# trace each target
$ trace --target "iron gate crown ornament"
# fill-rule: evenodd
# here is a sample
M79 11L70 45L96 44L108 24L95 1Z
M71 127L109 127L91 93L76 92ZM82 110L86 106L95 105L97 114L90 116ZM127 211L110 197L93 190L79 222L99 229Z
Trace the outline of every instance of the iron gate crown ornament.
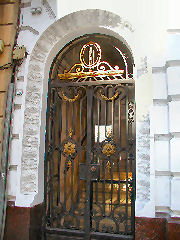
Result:
M101 61L102 53L101 47L98 43L90 42L82 46L80 53L80 63L77 63L73 65L69 71L65 70L63 74L58 74L59 78L64 80L68 79L81 78L93 77L104 76L113 76L118 75L122 77L124 70L119 68L119 66L112 67L109 63L105 61ZM107 71L106 67L107 68L109 69Z

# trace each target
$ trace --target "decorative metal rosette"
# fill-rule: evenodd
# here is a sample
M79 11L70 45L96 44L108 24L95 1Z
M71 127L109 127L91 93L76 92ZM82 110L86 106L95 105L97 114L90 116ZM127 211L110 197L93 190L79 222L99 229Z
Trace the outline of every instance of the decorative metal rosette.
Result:
M77 145L75 140L73 138L72 140L72 135L69 135L62 143L62 145L61 150L63 155L70 160L74 159L76 157L77 153Z
M102 142L101 145L101 151L100 153L102 157L109 160L110 159L116 157L117 153L118 155L117 147L115 143L111 138L108 138Z

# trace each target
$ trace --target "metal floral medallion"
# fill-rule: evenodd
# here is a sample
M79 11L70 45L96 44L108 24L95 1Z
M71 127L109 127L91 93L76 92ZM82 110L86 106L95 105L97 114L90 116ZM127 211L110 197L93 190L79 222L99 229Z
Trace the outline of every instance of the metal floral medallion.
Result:
M63 155L69 160L71 160L76 157L77 151L77 146L76 142L73 138L73 130L70 128L67 133L68 137L67 135L67 138L63 141L61 149Z
M103 146L102 153L108 157L109 157L115 153L115 146L110 143L107 143Z
M75 144L72 143L72 142L68 142L64 144L64 153L70 155L68 156L72 156L76 151L76 147Z

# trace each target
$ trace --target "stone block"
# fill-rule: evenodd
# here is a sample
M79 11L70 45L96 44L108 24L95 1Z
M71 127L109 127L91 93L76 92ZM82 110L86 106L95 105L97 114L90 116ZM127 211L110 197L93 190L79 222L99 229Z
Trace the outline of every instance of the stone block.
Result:
M8 63L11 63L12 59L11 61L12 58L11 55L11 51L12 51L10 46L5 46L3 51L0 56L0 66L4 65Z
M0 54L3 52L4 48L4 44L3 40L0 39Z
M180 39L180 34L169 34L167 35L166 44L166 56L167 60L180 60L180 43L179 45Z
M4 42L5 45L12 45L12 46L10 46L8 47L12 49L12 48L14 42L15 35L16 33L16 29L14 25L1 25L0 28L0 34L1 38Z
M0 11L0 22L3 24L11 23L16 22L16 20L17 16L16 16L18 8L17 10L17 7L14 5L16 4L5 4L1 6Z
M180 211L180 177L173 177L171 181L171 210L176 211Z
M6 92L1 92L0 95L0 117L3 117L5 114L6 102L7 96Z
M1 93L3 91L7 91L9 83L10 83L11 79L12 68L8 68L10 69L7 69L0 71L0 89Z
M4 125L4 118L0 118L0 141L2 142L3 141L3 137Z
M0 160L2 156L2 143L0 139ZM1 160L0 163L1 165Z
M171 162L170 166L171 164L171 172L180 172L180 139L178 138L173 138L172 140L171 138L170 145L170 150Z
M153 120L152 125L154 134L167 134L168 132L168 111L167 106L159 106L157 105L153 107L152 114L152 122Z
M13 113L13 119L12 123L13 129L12 127L13 131L12 130L13 134L19 134L21 133L23 129L22 130L23 118L23 112L21 111L21 107L20 109L15 109Z
M32 0L31 5L32 8L36 8L41 7L42 3L41 4L41 0Z
M169 141L155 141L154 146L154 153L155 169L157 171L167 171L171 170L169 168Z
M168 86L168 95L179 94L180 94L180 66L176 67L171 67L167 68L167 72Z
M170 177L168 176L158 176L156 177L155 186L155 205L158 206L165 207L169 207L170 205Z
M162 72L158 72L160 73L154 73L152 74L153 80L153 98L156 99L166 99L167 97L167 93L166 78L166 74Z
M10 172L9 170L8 177L8 185L7 187L8 195L15 196L16 196L17 184L17 171L15 170L11 170Z
M180 106L180 101L173 101L169 103L169 124L170 132L180 132L180 110L179 112Z
M10 150L11 154L10 155L10 164L13 165L17 165L21 163L21 161L22 145L19 139L12 139L11 141Z

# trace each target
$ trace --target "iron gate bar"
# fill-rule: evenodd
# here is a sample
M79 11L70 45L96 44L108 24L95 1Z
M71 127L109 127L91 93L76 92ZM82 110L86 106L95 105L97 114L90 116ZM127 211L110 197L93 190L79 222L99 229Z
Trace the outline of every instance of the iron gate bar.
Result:
M109 84L114 85L121 84L125 86L131 85L133 86L135 82L134 79L130 78L123 80L103 80L91 81L75 82L64 82L60 81L56 82L51 82L50 85L51 88L70 87L71 86L88 86L105 85Z
M67 236L72 236L83 237L85 236L85 232L79 231L80 230L65 229L53 228L47 227L43 230L47 233L51 234L55 234L62 235L60 234Z
M60 171L61 155L61 150L59 150L58 165L58 193L57 193L58 195L57 200L57 204L60 204L60 189L61 191L60 186ZM59 135L58 133L59 137L59 142L61 142L61 137L62 121L62 101L59 99L60 104L59 109L60 114L59 121L59 126L60 124L59 131Z
M105 240L104 239L110 240L109 239L115 240L113 239L122 240L133 240L133 236L131 236L119 234L102 233L96 232L90 232L90 236L92 240L94 239L98 240L97 239ZM63 229L53 228L49 228L47 227L43 230L47 233L51 234L51 235L55 234L59 235L63 234L61 235L72 237L72 236L77 237L85 237L85 233L81 231L77 230Z
M95 232L91 232L90 234L92 238L97 239L102 239L100 240L104 239L103 240L105 239L110 240L110 239L115 240L113 239L122 240L135 240L132 238L134 237L129 235L115 234L105 233Z
M120 188L120 184L125 182L126 186L126 201L125 208L126 213L125 234L128 234L128 213L129 185L130 181L128 180L129 162L129 137L133 137L128 134L132 130L128 120L128 101L132 100L126 95L126 141L126 145L125 149L120 149L127 153L126 154L127 158L125 162L126 180L120 180L120 161L118 161L119 177L118 181L113 179L113 165L111 160L110 163L110 180L106 179L105 171L106 167L106 162L104 161L102 166L103 168L103 178L98 181L91 180L89 171L90 169L91 163L97 162L92 155L92 146L93 126L93 103L94 91L93 86L100 86L104 87L107 100L108 98L108 85L114 89L111 93L115 94L115 88L113 88L114 84L128 88L134 85L134 79L129 84L127 81L115 80L106 81L74 82L49 84L49 87L52 91L53 111L51 111L52 116L57 117L56 112L57 106L55 88L61 88L82 86L83 87L87 86L86 90L86 94L83 98L87 98L86 107L87 105L86 122L87 133L86 154L86 182L85 212L84 216L85 230L85 239L89 240L92 235L98 238L111 236L117 239L122 236L122 239L131 239L133 237L128 235L128 238L124 238L126 235L94 232L95 233L90 232L92 225L92 217L91 212L93 205L93 183L95 183L96 191L95 190L96 198L96 202L98 202L98 183L103 182L103 216L108 217L105 207L106 204L105 189L107 182L111 185L110 197L111 215L113 210L112 208L114 204L112 203L114 183L118 183ZM49 201L48 208L48 215L50 219L50 229L54 229L53 226L54 211L53 202L53 180L52 182L54 171L54 160L50 161L50 156L46 160L49 165L49 173L50 177L49 181L50 191L47 192ZM65 135L67 139L70 119L69 110L70 108L71 112L73 131L75 134L75 106L72 102L71 109L69 101L65 101L66 107L65 113L66 117ZM101 122L101 104L105 104L105 110L108 107L107 102L98 98L97 102L98 108L97 110L98 114L98 131L97 142L100 143L99 139L100 133L99 129ZM55 117L53 120L49 117L49 122L51 123L52 133L49 138L47 138L48 142L55 146ZM82 97L80 100L80 126L79 147L78 152L81 157L82 143L82 134L81 130L82 116ZM114 133L115 105L113 98L111 104L111 110L112 134ZM67 192L67 177L64 173L64 201L63 205L66 212ZM121 99L122 95L120 93L119 104L119 140L121 145ZM69 216L73 216L74 204L73 197L73 193L71 190L71 208L69 212ZM74 162L72 162L71 175L71 189L73 189L73 184ZM131 205L131 220L134 225L134 219L132 219L132 211L134 215L134 203L132 200ZM105 130L107 126L107 109L105 112ZM62 111L61 112L60 128L62 128ZM60 175L60 163L58 160L58 172ZM120 190L118 190L118 198L120 201ZM53 147L53 151L48 155L53 155L55 147ZM134 229L131 223L131 229L133 234ZM79 156L79 164L81 164L81 159ZM78 194L78 199L80 199L80 192ZM61 233L66 231L59 229ZM58 185L59 183L60 176L58 176ZM65 230L71 232L70 228ZM79 184L80 186L80 178L78 178ZM119 227L115 230L119 232ZM78 230L72 230L74 231L78 233ZM99 231L99 226L96 230ZM59 128L59 135L61 132ZM92 199L91 203L88 201ZM60 201L60 195L59 197L59 203ZM121 205L119 201L119 207ZM77 190L80 191L80 188ZM49 104L48 106L50 110ZM60 156L61 152L59 152ZM46 169L48 174L47 168ZM58 203L58 196L57 201Z
M86 180L86 202L85 207L86 211L85 218L85 231L86 235L85 238L86 240L90 239L90 234L89 236L90 231L90 227L91 219L90 221L91 214L90 216L91 207L89 201L91 192L90 191L90 176L89 172L88 172L90 168L91 158L92 140L92 125L91 127L92 121L92 111L93 89L88 87L86 91L87 97L87 110L88 108L87 115L87 136L88 136L87 140L86 159L86 169L87 173Z

